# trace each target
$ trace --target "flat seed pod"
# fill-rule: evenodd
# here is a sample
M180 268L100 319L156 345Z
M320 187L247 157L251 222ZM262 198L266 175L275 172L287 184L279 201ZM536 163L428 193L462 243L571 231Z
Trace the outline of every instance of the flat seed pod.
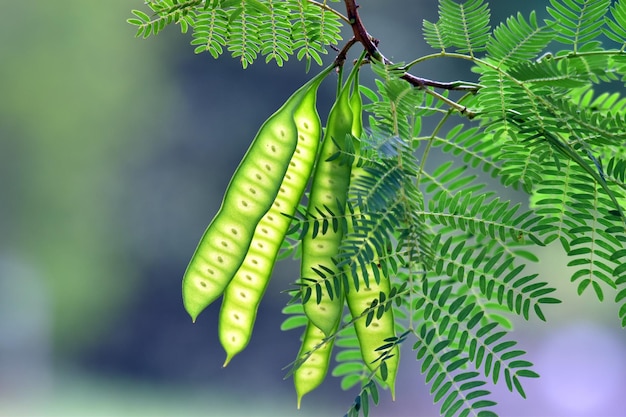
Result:
M220 209L203 235L183 277L182 290L184 306L194 322L203 310L221 295L241 265L247 253L257 226L261 219L274 204L298 143L298 127L294 118L294 114L310 91L310 87L326 75L328 69L295 92L280 109L267 119L260 129L229 183Z
M309 89L293 114L298 134L297 146L275 200L270 209L262 218L256 228L247 254L240 267L224 292L219 321L219 335L221 344L227 354L225 365L248 345L251 336L259 304L266 290L282 242L289 228L291 220L300 201L312 172L321 136L321 122L316 107L316 96L319 85L332 68L332 65L308 83Z

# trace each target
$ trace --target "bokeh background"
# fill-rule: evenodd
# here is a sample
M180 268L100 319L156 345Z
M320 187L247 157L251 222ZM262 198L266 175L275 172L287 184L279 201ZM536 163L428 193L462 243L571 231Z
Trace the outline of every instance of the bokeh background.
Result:
M0 416L182 416L340 416L345 412L356 392L342 392L335 377L304 398L302 410L296 410L292 380L283 380L285 366L295 358L299 344L297 331L280 332L281 310L288 298L280 292L298 277L297 264L285 261L278 265L260 311L252 342L226 369L221 367L225 356L216 337L219 302L209 308L194 325L183 310L180 297L181 275L206 225L218 209L227 182L261 123L307 78L303 63L292 60L282 69L259 62L243 72L237 60L225 56L216 62L208 54L194 55L188 38L173 27L148 40L134 38L134 28L125 22L133 8L143 8L143 1L114 0L95 2L68 0L61 2L3 2L0 47ZM555 247L541 251L542 262L535 268L556 287L565 304L546 311L550 323L518 321L516 336L543 378L526 382L528 401L497 387L498 411L504 416L625 416L622 391L626 383L626 338L611 300L601 305L591 297L578 297L569 281L565 259ZM421 19L436 20L436 1L362 0L361 11L369 31L381 40L382 51L394 61L408 60L428 52L421 38ZM384 395L373 416L431 416L438 415L407 345L394 404ZM454 60L421 66L422 74L443 80L472 79L472 74ZM519 10L526 14L535 7L544 18L547 0L518 2L492 1L494 23ZM327 81L320 92L321 113L328 108L335 86Z

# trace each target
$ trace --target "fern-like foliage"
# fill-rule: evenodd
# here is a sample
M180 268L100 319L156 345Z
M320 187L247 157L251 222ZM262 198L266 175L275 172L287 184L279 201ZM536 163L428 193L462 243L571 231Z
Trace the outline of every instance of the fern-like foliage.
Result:
M328 46L337 44L340 39L341 23L338 16L325 6L328 0L314 4L304 0L153 0L145 2L153 13L149 14L138 10L133 10L134 17L127 21L137 27L137 36L147 37L156 34L169 24L179 24L184 33L191 27L196 54L207 51L216 59L227 49L233 57L239 58L244 68L254 62L259 55L264 56L266 62L275 61L279 67L294 54L299 60L306 59L308 66L312 60L321 65L322 61L321 55L326 54Z
M348 287L360 291L375 284L388 283L389 292L378 291L361 314L346 315L336 331L323 339L313 351L334 342L336 366L331 374L340 378L343 390L358 390L346 416L368 415L371 403L377 404L390 358L399 345L411 346L442 416L492 416L495 405L487 384L504 382L508 390L525 398L524 380L539 377L514 339L512 318L547 321L547 307L560 303L550 276L529 272L528 264L540 261L537 252L550 243L558 243L567 255L571 280L580 294L591 290L600 301L611 298L618 302L620 323L626 328L626 97L620 92L598 93L598 84L626 82L626 0L549 0L549 19L541 22L534 11L527 16L518 13L492 29L488 4L483 0L439 0L438 22L423 21L424 40L437 52L406 63L393 64L381 56L371 35L354 30L355 37L345 44L342 53L360 41L370 53L368 63L376 78L374 90L361 86L358 92L365 96L366 132L358 137L347 136L347 145L329 159L358 168L350 186L348 203L341 209L299 207L291 218L291 225L280 256L298 258L301 238L340 231L343 237L332 268L320 265L310 276L295 280L283 330L304 327L308 322L300 303L329 297L342 297ZM152 13L133 11L138 36L151 36L174 22L184 31L192 27L196 52L207 51L217 59L226 49L246 66L262 56L281 65L292 56L321 64L325 48L339 43L341 21L359 25L353 0L351 19L346 19L326 1L282 0L155 0L146 2ZM408 74L419 69L420 62L442 58L471 61L474 80L457 89L459 83L418 82ZM376 370L364 363L354 323L363 319L367 325L391 310L395 319L395 336L386 338L377 351ZM496 178L501 185L527 194L527 204L512 202L486 183L485 177ZM289 374L303 364L307 354L291 363ZM445 153L445 161L432 165L435 154Z
M554 290L536 274L525 274L519 259L531 262L538 260L529 247L543 244L542 234L546 228L541 217L498 198L477 181L478 177L465 166L449 162L430 172L416 161L414 152L423 142L432 141L437 135L414 136L422 114L449 114L431 103L430 96L413 88L388 73L379 84L379 92L366 91L373 102L365 108L373 114L370 123L373 134L361 137L361 151L358 161L369 175L353 180L351 205L357 205L364 216L358 216L350 208L344 213L334 213L321 209L313 216L302 213L297 219L293 230L313 228L318 233L350 222L352 231L346 235L336 260L339 267L358 268L366 282L392 277L399 289L392 294L398 301L393 307L403 339L414 338L414 348L435 400L441 403L441 412L445 415L480 413L495 404L484 387L488 378L494 382L503 379L510 390L524 396L522 378L538 376L530 368L532 364L522 358L526 352L514 348L515 342L506 338L513 327L507 315L513 313L529 319L534 315L545 321L544 306L560 302L553 295ZM356 358L357 341L348 328L337 333L338 365L333 374L343 377L344 389L360 383L362 391L353 405L352 414L371 393L372 376ZM500 168L496 163L472 150L479 130L472 129L449 151L458 153L467 150L466 158L476 167L499 172ZM343 281L321 270L320 279L300 286L301 298L321 293L322 284L338 294ZM457 127L449 132L449 138L458 138L461 127ZM341 157L351 164L357 156L349 153ZM454 143L446 138L438 138L436 143ZM374 262L375 268L364 268Z
M538 377L511 338L509 314L546 320L544 307L558 303L554 288L534 273L525 273L525 263L537 261L532 248L558 240L570 258L571 278L581 293L591 288L601 301L611 291L619 303L626 302L625 232L624 147L626 139L623 98L617 93L595 97L592 85L613 80L622 73L623 43L613 50L601 47L596 35L604 23L614 34L619 32L616 21L605 17L609 9L608 2L561 2L551 1L553 20L540 23L533 12L527 19L518 13L490 33L485 3L441 1L438 23L423 22L426 41L444 56L450 51L474 62L482 86L475 97L464 97L458 101L477 109L480 121L478 126L457 125L441 133L452 112L441 111L441 100L432 105L431 95L403 84L394 68L374 69L378 76L378 97L368 92L371 130L380 137L397 137L410 144L411 153L423 148L424 161L435 146L458 157L459 161L449 161L430 171L416 158L403 175L379 157L367 161L382 166L376 173L377 182L363 182L363 200L377 200L379 181L390 194L379 193L387 211L398 205L397 191L400 177L408 178L417 188L421 205L413 208L428 239L416 239L412 251L400 245L385 253L372 239L372 254L393 273L396 281L405 284L413 305L402 304L393 310L416 340L414 346L435 400L441 402L441 415L465 415L493 405L480 377L491 379L495 384L502 378L509 389L525 397L522 379ZM479 182L476 168L499 178L504 186L520 187L531 195L530 209L500 199ZM418 262L407 262L407 253L419 252L423 243L435 250ZM421 118L440 115L442 122L431 132L423 132ZM375 224L365 226L351 245L366 241L369 232L382 233ZM544 50L555 37L571 48L554 54ZM612 16L620 16L621 5L611 7ZM625 323L626 307L622 306L619 315ZM396 232L390 240L401 241L403 236Z
M623 110L612 110L599 100L594 104L590 84L616 79L613 74L621 71L620 66L611 63L622 59L622 50L604 50L597 40L598 31L606 24L613 33L619 32L622 6L618 3L611 8L613 19L606 17L610 1L552 0L548 11L554 19L539 25L533 12L528 20L519 15L496 28L487 43L487 55L475 60L483 87L477 96L485 133L490 134L495 144L489 157L500 167L498 172L504 185L521 184L532 196L531 200L539 217L528 230L543 238L545 244L558 238L573 259L569 265L576 268L571 279L579 283L579 293L591 286L601 300L607 287L614 290L619 265L614 262L612 256L623 244L624 221L622 207L625 198L618 175L607 177L600 156L614 153L624 147L626 134L623 121ZM552 37L572 48L555 54L541 54ZM618 103L623 99L618 95L613 95L608 103ZM432 37L431 25L425 25L427 37ZM597 230L599 234L585 235L589 230Z
M574 52L578 52L580 48L592 41L596 40L598 32L605 23L604 18L612 0L550 0L551 7L547 8L548 12L554 19L555 29L557 34L556 40L573 47ZM596 41L593 46L598 46Z
M519 12L517 16L508 19L494 30L492 36L487 44L487 52L490 58L496 62L499 67L508 63L515 63L524 62L532 59L546 47L551 41L553 36L553 32L550 26L543 25L539 25L536 18L536 14L532 12L529 17L528 22Z
M604 16L604 19L606 26L603 31L606 36L613 41L621 45L620 50L622 51L626 50L626 3L622 2L615 2L610 10L610 16Z
M477 52L485 50L490 30L490 15L488 7L482 0L471 0L460 4L450 0L442 0L439 4L439 13L440 19L438 23L425 25L427 34L425 38L433 47L444 50L447 48L461 52L469 53L472 57Z
M477 110L479 122L471 127L459 123L442 132L455 111L445 108L446 92L438 99L426 91L413 88L401 78L404 66L373 66L379 91L362 90L371 102L368 106L370 134L361 138L361 155L344 154L346 164L357 158L370 175L354 180L352 204L367 216L357 218L353 209L339 214L320 211L308 226L320 229L350 221L354 231L346 236L336 263L357 270L374 282L388 276L407 293L393 308L400 334L412 342L435 401L440 403L441 415L490 415L494 403L484 384L503 380L508 389L524 397L523 379L538 377L512 337L511 314L546 321L545 307L560 303L552 286L538 274L525 272L525 264L539 260L532 250L558 240L570 258L571 277L580 294L591 288L601 301L610 291L621 304L620 317L626 324L625 220L622 209L626 200L624 150L625 141L624 100L618 93L595 96L592 85L613 80L621 73L622 50L604 50L595 39L609 6L604 2L551 1L553 20L540 23L533 12L527 19L519 13L490 32L489 14L483 1L456 2L441 0L439 22L424 22L425 39L444 56L450 51L474 62L481 87L475 97L465 96L458 101ZM345 346L339 345L341 362L335 374L343 377L344 389L360 382L361 391L351 410L361 407L372 391L369 375L355 359L356 340L344 330ZM500 179L502 185L524 190L530 195L530 208L503 200L479 181L481 171ZM458 157L428 171L424 162L434 147ZM544 50L555 37L572 49L550 54ZM322 281L337 293L343 280L322 273ZM421 119L439 117L442 121L430 132L424 131ZM301 288L305 296L323 284L317 281ZM616 20L605 25L616 34ZM621 17L619 4L610 10ZM410 204L404 205L403 195L410 195ZM364 268L372 263L380 268Z

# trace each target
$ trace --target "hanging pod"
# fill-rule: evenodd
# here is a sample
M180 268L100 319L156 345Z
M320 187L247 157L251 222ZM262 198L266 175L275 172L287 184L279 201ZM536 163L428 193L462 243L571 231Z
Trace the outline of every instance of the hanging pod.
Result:
M388 344L388 340L395 337L395 322L392 308L379 306L368 324L366 316L360 317L362 313L371 306L373 301L378 300L382 292L386 300L391 290L389 277L380 272L380 279L378 283L372 278L376 275L372 269L378 267L371 263L363 267L351 268L349 264L343 267L347 277L348 287L345 292L346 303L354 320L354 326L363 361L371 372L375 372L378 378L389 386L393 398L395 398L395 380L399 365L400 351L398 344L392 346L383 365L380 359L382 352L376 349ZM353 93L350 100L353 117L352 134L355 139L354 149L358 152L360 148L359 143L363 128L362 117L362 98L358 88L358 75L354 81ZM356 165L357 155L351 173L353 183L358 177L371 175L364 168ZM352 222L347 222L348 226L347 235L354 232ZM360 213L359 208L354 207L354 216L367 216ZM368 280L364 275L364 271L368 274ZM386 372L380 370L385 366ZM352 275L354 270L356 276ZM349 197L353 197L349 192Z
M350 95L351 83L359 69L360 60L353 69L330 111L320 153L313 177L307 211L315 217L320 212L326 213L331 212L335 215L342 213L346 204L350 179L351 165L342 162L340 158L330 158L337 153L346 149L346 140L350 140L353 121L353 114L350 104ZM324 233L313 234L314 228L310 227L302 240L301 276L303 285L309 285L310 295L304 304L304 311L309 320L326 335L330 335L341 318L344 302L339 278L340 274L333 259L337 256L343 234L341 226L336 229L330 228ZM318 285L312 285L310 280L316 280ZM329 286L334 289L331 294L328 290Z
M326 340L324 333L310 321L308 321L298 356L300 360L304 359L293 373L294 385L297 396L297 407L299 410L303 396L317 388L324 380L328 371L334 342L334 339ZM336 325L334 331L338 330Z
M224 196L222 205L203 235L184 274L182 285L183 305L194 322L203 310L221 295L241 265L248 252L255 230L261 219L274 204L298 144L298 127L295 115L303 103L310 107L310 100L305 100L330 71L332 67L326 69L298 90L285 102L283 106L264 122L230 181ZM277 234L271 239L279 239Z
M292 113L297 129L297 145L279 189L278 193L271 207L257 225L248 251L241 265L225 290L220 313L219 326L219 336L221 344L227 354L224 366L247 346L251 336L260 301L266 290L280 247L312 173L321 137L321 122L316 107L317 90L324 78L335 67L331 65L309 83L305 95Z

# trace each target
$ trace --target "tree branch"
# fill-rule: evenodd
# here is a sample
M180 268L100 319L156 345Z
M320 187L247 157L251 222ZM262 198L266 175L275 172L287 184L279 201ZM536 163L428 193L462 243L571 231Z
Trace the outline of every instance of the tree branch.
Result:
M394 63L387 59L379 50L377 44L379 42L368 33L363 24L358 13L358 6L355 0L345 0L348 20L352 28L354 34L354 38L357 42L361 43L371 58L386 65L391 65ZM401 78L418 88L423 89L426 87L431 87L449 90L467 91L476 92L481 87L476 84L467 83L460 81L450 82L448 83L435 81L413 75L405 71Z

